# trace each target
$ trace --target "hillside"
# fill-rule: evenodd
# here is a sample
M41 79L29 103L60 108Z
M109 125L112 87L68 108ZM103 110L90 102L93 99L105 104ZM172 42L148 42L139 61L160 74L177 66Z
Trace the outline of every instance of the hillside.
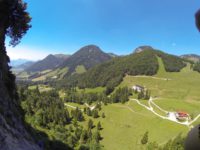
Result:
M68 74L70 74L76 71L76 69L78 66L82 66L87 70L92 67L96 65L107 61L111 59L112 57L108 54L104 53L98 46L93 45L89 45L82 48L75 53L60 66L61 68L68 67Z
M10 66L15 67L19 66L25 63L30 62L30 60L24 59L15 59L10 61Z
M154 49L150 46L141 46L137 48L134 50L134 53L138 53L142 52L146 50L152 50Z
M28 61L20 65L13 67L12 66L12 70L14 73L18 73L22 71L23 71L33 65L35 63L32 61Z
M29 67L25 69L25 71L30 72L37 72L46 70L50 69L50 70L54 69L64 62L65 60L69 58L69 56L65 55L50 55L52 54L49 55L45 58L42 60L35 63Z
M170 55L160 51L149 49L143 51L139 53L135 53L127 56L113 59L112 60L99 65L91 69L87 72L81 76L79 76L76 82L78 83L79 87L91 87L106 86L112 89L120 83L125 75L147 75L151 76L156 74L158 70L158 61L157 57L158 57L162 58L165 68L166 72L178 72L183 68L186 66L183 59L180 58L176 56Z

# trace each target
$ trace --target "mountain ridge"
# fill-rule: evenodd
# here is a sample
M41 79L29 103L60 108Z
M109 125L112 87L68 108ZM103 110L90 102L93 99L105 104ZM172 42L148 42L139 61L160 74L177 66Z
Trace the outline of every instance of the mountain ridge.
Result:
M69 55L59 54L56 55L50 54L48 56L41 60L36 62L32 65L29 67L25 69L25 71L30 72L35 72L42 71L50 69L54 69L64 62L65 60L69 58Z
M96 65L109 60L113 58L108 54L102 51L98 46L94 45L88 45L81 48L65 61L63 63L60 67L63 68L63 67L67 67L69 68L68 73L69 74L73 73L75 70L77 66L83 65L85 68L87 70Z

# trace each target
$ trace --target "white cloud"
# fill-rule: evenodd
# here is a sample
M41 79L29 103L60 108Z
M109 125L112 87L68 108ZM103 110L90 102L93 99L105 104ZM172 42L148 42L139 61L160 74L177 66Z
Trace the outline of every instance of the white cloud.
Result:
M50 53L47 51L35 48L31 48L22 46L15 46L17 47L12 48L14 47L7 47L7 53L12 60L15 59L21 59L19 58L23 59L34 60L38 60L42 59L48 55Z

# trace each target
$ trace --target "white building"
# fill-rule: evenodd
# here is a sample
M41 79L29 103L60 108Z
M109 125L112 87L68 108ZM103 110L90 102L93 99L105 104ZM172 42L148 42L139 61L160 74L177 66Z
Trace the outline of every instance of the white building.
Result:
M134 85L132 88L134 91L141 92L145 90L145 87L138 85Z

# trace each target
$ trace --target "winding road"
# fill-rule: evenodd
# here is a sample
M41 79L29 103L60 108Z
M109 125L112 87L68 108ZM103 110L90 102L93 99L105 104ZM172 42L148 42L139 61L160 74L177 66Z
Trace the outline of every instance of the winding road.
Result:
M129 100L134 101L141 106L150 111L157 116L163 119L169 120L179 124L188 126L189 127L196 121L200 118L200 114L192 120L191 121L187 120L185 122L181 122L177 120L175 116L175 112L170 112L163 109L153 102L153 98L151 97L148 102L148 105L150 106L147 106L141 103L139 100L135 99L131 99ZM159 114L156 112L155 111L152 105L153 105L159 109L161 111L167 114L165 115L167 116L163 116ZM169 114L168 116L166 115Z
M178 124L184 125L190 128L191 126L192 128L192 124L200 118L200 114L198 115L192 120L191 121L187 120L185 122L181 122L177 120L175 114L177 112L170 112L166 110L165 110L156 104L154 102L155 98L154 100L152 97L148 100L148 106L147 106L143 104L137 99L130 99L130 101L134 101L135 102L141 106L149 111L150 111L154 114L160 118L167 120L169 120ZM165 116L161 115L156 112L153 107L153 105L161 111L167 115ZM95 109L96 106L90 106L89 104L85 103L86 106L92 110ZM76 107L65 103L64 105L71 108L76 109ZM126 106L126 108L135 113L138 113L133 110L133 109L128 106ZM82 111L84 110L82 109L81 109Z

